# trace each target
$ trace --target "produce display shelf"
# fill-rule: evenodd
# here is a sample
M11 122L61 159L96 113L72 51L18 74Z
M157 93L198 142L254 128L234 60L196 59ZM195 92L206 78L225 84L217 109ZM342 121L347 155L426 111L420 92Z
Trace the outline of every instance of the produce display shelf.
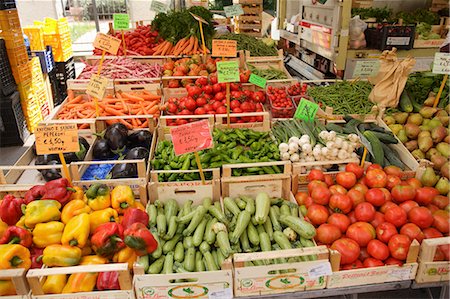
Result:
M17 295L1 296L2 299L30 299L29 292L29 288L28 283L25 277L27 271L21 267L16 269L0 270L0 279L2 280L11 279L15 289Z

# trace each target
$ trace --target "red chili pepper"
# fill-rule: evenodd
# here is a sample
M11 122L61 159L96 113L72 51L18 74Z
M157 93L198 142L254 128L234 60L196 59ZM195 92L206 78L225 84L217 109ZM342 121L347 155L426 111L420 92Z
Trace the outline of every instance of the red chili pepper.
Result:
M150 254L156 250L158 246L157 242L151 233L144 224L140 223L135 223L125 230L125 238L124 240L126 245L131 248L134 249L137 255L142 256L148 254Z
M101 225L95 229L93 234L91 238L91 244L94 250L98 255L106 257L111 257L122 248L126 246L123 241L123 227L119 224L114 222L110 222Z
M147 226L149 222L149 217L147 213L146 212L136 208L130 208L126 209L122 220L121 223L122 226L125 230L135 223L141 223Z
M4 234L0 239L0 244L19 244L23 246L29 248L32 244L32 237L31 232L23 228L15 226L11 226L9 227L8 227Z
M43 185L37 185L35 186L34 186L29 190L25 193L24 200L25 204L28 204L33 201L42 199L45 194L47 190L45 186Z
M119 272L115 271L111 271L113 272L101 272L98 274L97 281L96 285L98 290L120 290L119 279Z
M21 198L17 198L10 194L6 194L1 202L0 207L0 217L3 221L9 225L14 225L18 222L22 215L22 209L21 207L23 203L24 205L24 200Z
M43 264L42 260L43 254L43 248L32 247L30 250L31 263L31 267L32 269L36 269L41 268Z
M75 190L69 185L69 181L65 178L61 178L59 179L50 181L45 184L45 187L48 191L44 194L43 199L46 199L55 200L61 203L62 207L63 206L68 202L70 201L71 195Z

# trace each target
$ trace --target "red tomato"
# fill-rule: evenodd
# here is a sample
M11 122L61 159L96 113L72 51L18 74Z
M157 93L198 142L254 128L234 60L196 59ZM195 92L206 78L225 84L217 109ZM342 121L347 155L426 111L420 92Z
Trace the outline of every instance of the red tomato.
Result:
M361 247L360 250L360 254L358 258L360 261L364 261L365 259L370 257L370 256L367 250L367 247Z
M307 207L305 208L309 208L313 203L314 205L314 203L313 199L309 196L310 197L307 197L304 203L304 205Z
M346 215L349 217L349 218L352 224L353 223L357 222L357 220L355 216L355 212L353 211L352 211Z
M384 216L385 215L380 212L376 212L375 215L374 220L370 222L374 228L377 228L381 223L385 222Z
M439 210L440 209L436 206L432 204L430 204L425 207L428 208L431 212L432 213L433 213Z
M387 177L387 182L386 187L389 191L390 190L397 185L401 183L401 179L397 176L392 175L388 174Z
M316 204L325 205L327 205L331 196L331 194L330 190L326 187L322 186L319 186L312 190L311 195L311 196L313 200Z
M333 178L329 175L328 174L324 176L325 179L324 180L327 185L328 186L332 186L334 183Z
M415 224L422 229L429 227L433 224L433 216L432 214L427 208L423 207L415 207L408 212L408 220L413 223Z
M355 208L358 204L363 202L365 201L363 193L353 188L347 192L347 196L351 199L353 208Z
M196 101L193 99L187 99L185 102L186 109L191 110L189 111L194 111L197 106ZM196 87L191 87L194 88Z
M327 208L321 205L317 204L312 204L308 209L307 216L311 223L317 226L326 222L328 218L329 214Z
M221 85L219 84L215 84L211 87L213 87L213 90L214 94L215 94L221 91L222 89L221 90Z
M240 101L236 100L232 100L230 103L230 108L232 109L239 108L241 104L240 105Z
M378 207L383 205L385 202L386 201L384 192L379 188L372 188L374 189L369 189L365 195L365 198L366 202Z
M355 174L352 172L339 172L336 176L336 182L340 185L347 189L349 189L353 187L356 183L357 179Z
M383 222L376 228L376 232L377 238L378 239L387 244L392 236L396 235L398 233L397 230L394 225L388 222Z
M396 176L399 178L402 178L403 174L403 171L397 166L391 165L384 167L384 170L387 175L391 175Z
M346 214L352 210L353 204L352 200L346 195L342 194L335 194L330 197L329 202L329 206L334 212Z
M417 190L417 189L422 187L422 185L420 181L421 180L419 180L415 178L410 178L406 180L406 183L411 186L415 189Z
M317 228L316 233L316 240L323 244L331 244L335 241L340 238L342 234L339 228L336 226L332 224L323 223Z
M380 188L380 191L381 189L384 193L386 202L387 201L391 201L392 199L391 194L389 190L385 188Z
M407 200L409 201L402 202L399 206L404 209L407 213L412 209L416 207L419 207L419 204L416 202L411 200Z
M357 183L352 189L359 191L364 195L366 194L369 189L368 188L366 185L359 183Z
M186 91L188 91L188 95L191 97L195 97L201 95L202 91L202 88L201 88L197 86L192 86Z
M433 226L441 232L448 235L449 231L450 221L450 217L448 212L443 210L439 210L433 213Z
M364 172L364 168L359 165L360 164L354 163L350 163L346 165L345 170L346 172L350 172L354 173L357 179L361 178L363 176Z
M390 223L394 224L396 227L400 227L406 223L407 221L407 214L402 208L397 206L398 207L392 207L388 209L385 213L385 220Z
M445 207L449 205L449 198L446 196L440 195L438 195L434 197L432 201L432 204L436 205L440 209L445 209Z
M424 206L429 204L432 203L434 197L438 196L440 193L438 190L432 187L426 187L428 186L417 189L416 192L415 197L415 201L419 204Z
M383 170L379 169L371 169L366 172L366 174L365 179L369 188L382 188L386 186L387 182L387 176L385 172Z
M445 260L445 256L440 247L439 245L436 249L435 255L434 256L433 261L443 261Z
M346 233L346 237L350 238L354 240L361 246L367 246L370 240L374 239L376 236L376 232L372 225L368 223L364 222L355 222L349 226Z
M327 221L327 223L331 224L339 228L341 232L341 233L345 233L347 229L351 223L349 218L346 215L338 213L335 213L330 215Z
M374 258L380 260L384 260L388 258L389 256L389 249L387 245L386 246L383 242L374 239L369 242L367 246L367 250L370 255Z
M213 94L213 87L210 85L206 85L205 87L204 85L202 89L205 94Z
M439 231L436 229L432 227L431 227L423 230L423 231L425 238L425 239L438 238L443 237L443 234Z
M217 114L226 114L227 112L227 108L224 106L220 106L216 109L215 109Z
M384 214L390 207L397 206L397 204L396 204L391 201L387 201L380 207L379 211Z
M374 258L370 258L370 257L366 259L365 259L363 263L363 264L365 268L374 267L384 266L384 263L380 260Z
M308 192L311 194L314 189L320 186L327 187L326 183L318 180L315 180L308 183Z
M347 192L347 191L343 186L339 185L333 185L329 187L329 189L332 195L333 194L346 194Z
M368 166L366 170L366 173L371 170L374 169L382 170L383 168L378 164L372 164Z
M440 249L443 253L445 262L450 260L450 245L448 244L443 244L445 245L441 245L436 249Z
M364 202L357 205L354 210L355 214L355 218L359 221L370 222L374 220L376 211L374 207L371 203L365 202Z
M199 107L195 109L194 113L197 115L201 115L206 114L206 110L202 107Z
M245 112L252 112L252 107L250 103L246 101L242 103L240 108Z
M340 263L341 265L350 264L356 261L358 258L360 251L360 246L354 240L347 238L344 237L335 241L331 246L330 248L339 252L341 256Z
M393 265L402 266L403 264L403 262L399 260L392 257L389 257L389 258L385 260L385 264L388 265Z
M313 169L312 169L308 175L307 178L309 182L313 181L314 180L325 181L325 177L322 171L321 170Z
M226 95L224 92L219 92L215 94L214 99L217 101L221 101L225 99Z
M176 104L174 103L168 103L167 109L169 113L173 114L177 112L178 108Z
M415 189L411 186L407 184L405 185L398 185L394 187L391 191L391 194L394 201L400 203L409 200L414 200L416 193Z
M340 271L345 270L350 270L364 268L364 267L362 263L358 258L356 261L350 264L343 265L340 267Z
M412 240L416 239L419 243L421 243L425 236L424 235L420 228L415 224L413 223L406 223L406 224L402 226L400 230L400 234L406 235Z
M295 194L295 198L297 202L298 205L301 206L299 205L304 205L307 198L309 197L308 193L299 191Z
M391 254L391 256L397 259L402 260L406 260L407 255L411 244L411 241L409 237L405 235L399 234L392 236L388 243L389 250Z

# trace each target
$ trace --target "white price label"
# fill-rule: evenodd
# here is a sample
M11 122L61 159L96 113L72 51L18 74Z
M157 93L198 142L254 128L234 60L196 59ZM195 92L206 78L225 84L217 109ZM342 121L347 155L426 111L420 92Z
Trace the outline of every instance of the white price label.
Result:
M325 262L325 263L318 264L312 267L308 270L308 273L309 277L314 278L312 279L317 278L323 276L328 276L332 274L331 264L329 262Z
M450 74L450 53L436 53L435 56L433 64L433 73L440 74Z
M388 37L386 41L386 45L397 46L404 46L409 45L411 38L409 37Z
M397 269L393 269L388 272L389 276L391 276L400 280L406 280L410 279L411 271L411 269L409 268L395 268Z
M87 87L86 93L91 96L98 99L103 99L108 83L109 78L103 77L96 74L92 75Z
M231 288L221 290L212 292L209 295L209 299L229 299L233 298L233 293Z
M150 10L154 11L158 14L159 13L166 13L168 11L168 7L167 4L159 1L153 0L151 4Z
M378 60L373 60L369 61L357 61L355 67L353 74L353 78L355 78L359 77L364 78L371 77L377 75L378 72L380 67L380 61Z

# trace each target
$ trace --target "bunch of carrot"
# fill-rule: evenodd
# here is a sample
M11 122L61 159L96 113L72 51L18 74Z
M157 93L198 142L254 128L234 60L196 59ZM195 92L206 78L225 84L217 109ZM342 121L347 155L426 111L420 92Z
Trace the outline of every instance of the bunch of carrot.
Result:
M160 109L161 96L153 94L145 90L143 91L124 92L120 91L115 94L115 96L111 95L106 96L102 100L98 100L99 116L116 116L139 115L152 115L159 118L160 113ZM87 119L96 117L96 106L93 98L85 94L75 96L74 90L68 90L68 98L57 115L57 119ZM134 118L130 119L118 119L130 129L137 128L143 128L148 127L148 121L143 119ZM90 124L81 124L80 129L88 128Z
M203 53L202 47L199 43L199 40L193 35L189 36L191 37L187 37L180 39L174 46L170 41L165 41L153 49L154 51L153 55L161 55L159 56L168 55L176 55L174 56L183 55L188 55L199 54ZM207 54L211 52L207 49Z

